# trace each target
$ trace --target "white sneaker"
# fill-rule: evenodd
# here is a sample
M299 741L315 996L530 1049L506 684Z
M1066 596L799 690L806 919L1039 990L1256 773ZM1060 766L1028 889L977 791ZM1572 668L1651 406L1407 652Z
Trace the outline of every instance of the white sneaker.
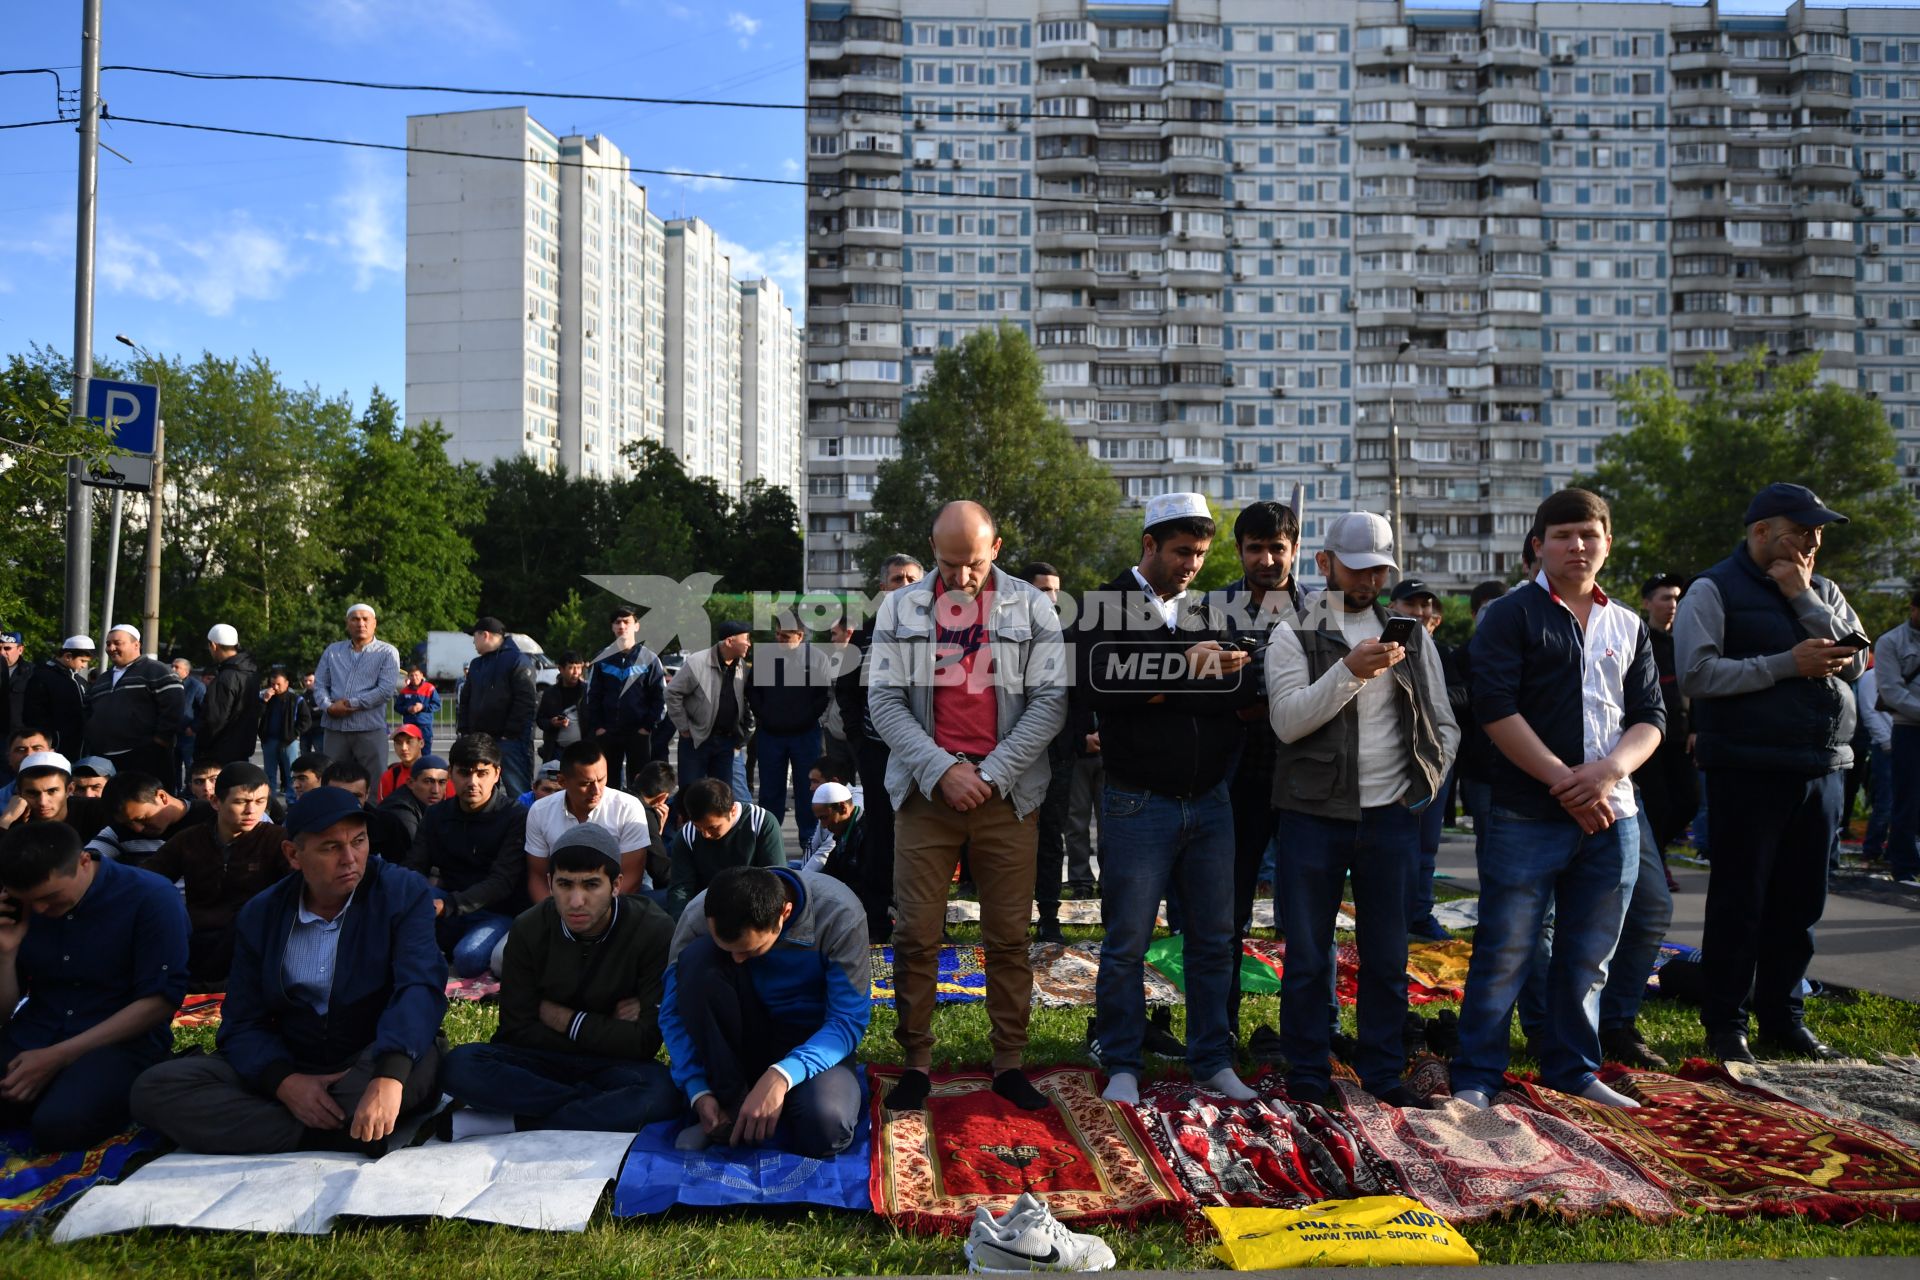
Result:
M1071 1232L1059 1223L1042 1200L1024 1192L1002 1217L996 1218L984 1207L977 1210L965 1249L970 1273L1087 1272L1113 1269L1117 1262L1110 1248L1096 1236Z

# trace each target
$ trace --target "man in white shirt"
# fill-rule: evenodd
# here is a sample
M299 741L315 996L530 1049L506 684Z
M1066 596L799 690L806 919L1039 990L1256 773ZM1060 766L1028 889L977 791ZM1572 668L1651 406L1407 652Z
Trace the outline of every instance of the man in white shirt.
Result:
M600 742L584 739L566 746L559 759L562 790L535 801L528 813L526 832L527 894L536 905L549 895L548 860L561 835L574 826L590 822L612 831L621 854L621 868L615 894L637 894L651 887L646 868L649 833L645 808L639 798L608 786L608 758Z
M1360 953L1357 1069L1368 1092L1393 1106L1421 1105L1400 1081L1406 992L1408 890L1420 858L1420 812L1437 801L1460 738L1437 648L1418 623L1382 634L1391 616L1379 601L1394 565L1391 527L1379 515L1353 511L1331 521L1316 561L1329 586L1305 601L1299 617L1274 629L1266 654L1268 709L1278 741L1272 800L1280 815L1277 834L1280 921L1289 943L1282 990L1281 1033L1289 1068L1288 1095L1296 1101L1323 1102L1330 1086L1328 1012L1334 993L1333 932L1346 878L1352 877Z

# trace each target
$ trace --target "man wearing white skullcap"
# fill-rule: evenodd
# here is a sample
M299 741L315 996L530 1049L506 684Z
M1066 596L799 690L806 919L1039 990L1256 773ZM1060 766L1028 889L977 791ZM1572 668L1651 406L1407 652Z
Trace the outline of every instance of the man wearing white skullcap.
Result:
M324 753L334 761L353 760L363 765L370 778L378 778L386 767L389 742L385 714L400 684L400 656L395 646L375 638L377 618L371 605L355 602L346 612L347 639L329 644L314 671L314 700L325 726Z
M260 675L254 658L239 647L239 637L235 627L221 622L207 633L208 650L215 664L215 674L200 712L197 736L196 759L213 760L223 765L250 760L255 750L262 705L260 695Z
M142 655L140 631L128 624L116 624L107 631L106 652L110 667L95 676L88 691L85 739L88 753L106 757L120 774L133 773L148 774L164 785L172 786L179 770L176 743L186 715L186 692L178 676L166 665Z

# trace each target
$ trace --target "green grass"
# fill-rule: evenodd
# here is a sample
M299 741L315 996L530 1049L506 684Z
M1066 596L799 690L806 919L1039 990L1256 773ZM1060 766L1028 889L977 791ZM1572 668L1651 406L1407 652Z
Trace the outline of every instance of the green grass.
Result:
M25 1280L68 1280L133 1275L160 1280L232 1275L267 1280L296 1276L346 1280L428 1277L631 1277L941 1274L965 1269L957 1240L900 1234L876 1216L817 1211L675 1211L653 1218L614 1221L604 1206L586 1232L573 1235L529 1232L452 1220L400 1226L345 1224L318 1238L147 1232L56 1247L43 1240L0 1244L0 1274ZM1485 1262L1502 1264L1693 1259L1920 1255L1920 1233L1913 1226L1866 1219L1838 1228L1796 1218L1732 1220L1701 1214L1656 1227L1622 1215L1568 1223L1531 1214L1463 1230ZM1884 1050L1912 1053L1920 1042L1920 1006L1866 994L1809 1001L1808 1023L1841 1051L1865 1057ZM1167 1221L1104 1233L1124 1270L1182 1270L1220 1267L1207 1242L1189 1240L1181 1223ZM935 1017L939 1065L973 1065L989 1059L984 1005L941 1005ZM1088 1009L1033 1009L1030 1062L1084 1063ZM1705 1052L1695 1010L1654 1000L1643 1011L1640 1027L1658 1051L1675 1060ZM446 1031L456 1044L490 1036L497 1016L491 1006L456 1004L448 1013ZM898 1063L892 1010L877 1009L861 1055L869 1062ZM1243 1035L1263 1022L1277 1026L1278 997L1251 996L1243 1009ZM181 1044L211 1044L211 1029L180 1034ZM1536 1067L1515 1042L1514 1070ZM977 926L953 926L955 937L977 940ZM1174 1009L1175 1032L1184 1035L1184 1008ZM1098 937L1098 930L1068 928L1069 937ZM1353 1031L1353 1008L1341 1013L1345 1030Z

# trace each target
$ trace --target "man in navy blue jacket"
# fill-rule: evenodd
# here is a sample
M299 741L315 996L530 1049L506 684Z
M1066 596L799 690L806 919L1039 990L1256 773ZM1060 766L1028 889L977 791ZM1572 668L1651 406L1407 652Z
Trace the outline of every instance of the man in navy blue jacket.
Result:
M638 617L632 605L617 605L609 618L613 641L593 658L587 672L587 687L579 706L583 738L589 737L601 746L607 757L609 787L618 788L652 758L652 730L664 714L665 682L658 655L637 641Z
M532 665L498 618L479 617L471 631L476 652L457 695L456 732L460 735L489 734L499 745L502 756L501 772L509 793L516 795L532 786L533 778L533 732L538 693Z
M1508 1025L1550 904L1557 914L1547 988L1550 1023L1541 1063L1544 1084L1612 1106L1639 1105L1597 1080L1600 1052L1595 1012L1639 868L1636 808L1630 776L1658 747L1666 719L1650 639L1636 610L1608 599L1595 582L1611 546L1610 512L1604 500L1583 489L1566 489L1547 498L1537 511L1532 538L1542 567L1535 579L1487 606L1470 644L1472 709L1497 750L1491 766L1492 814L1480 857L1481 913L1460 1021L1461 1049L1452 1066L1453 1096L1483 1109L1501 1086L1508 1061Z
M133 1085L132 1115L190 1150L224 1155L320 1149L382 1154L399 1118L438 1102L439 1025L445 1010L446 965L434 936L433 894L422 876L369 855L365 813L356 797L339 788L319 787L302 796L287 814L285 853L293 873L250 901L235 920L236 948L215 1055L164 1062L143 1074Z

